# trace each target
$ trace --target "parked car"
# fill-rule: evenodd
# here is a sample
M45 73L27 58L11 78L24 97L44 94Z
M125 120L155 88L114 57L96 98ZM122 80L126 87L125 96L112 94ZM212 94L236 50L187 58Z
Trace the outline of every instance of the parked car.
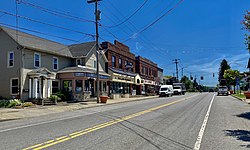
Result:
M228 93L228 89L227 86L219 86L218 89L217 95L226 95L227 97Z
M172 96L173 94L173 86L171 85L162 85L160 88L159 93L159 97L164 96Z

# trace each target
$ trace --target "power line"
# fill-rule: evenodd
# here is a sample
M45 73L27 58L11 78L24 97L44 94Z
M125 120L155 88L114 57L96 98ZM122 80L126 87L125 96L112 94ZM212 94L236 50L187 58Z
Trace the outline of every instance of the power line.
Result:
M46 25L58 28L70 31L77 33L82 34L93 37L96 35L86 33L79 31L74 30L59 26L52 24L47 23L40 21L36 20L23 16L13 14L2 10L0 10L0 12L4 13L5 14L13 16L17 18L20 18L34 22Z
M128 17L126 17L128 18L124 17L125 18L127 18L123 21L115 25L111 26L107 26L107 27L112 28L119 26L127 21L133 17L138 11L142 9L144 5L149 1L147 0L145 0L141 6L136 10L133 12L135 13L133 13Z
M67 40L73 42L78 42L80 41L69 39L70 38L66 38L54 35L46 33L45 33L38 31L33 30L25 28L18 26L20 27L17 27L17 30L20 31L18 29L19 29L31 32L40 34L49 36L59 38L65 40ZM6 26L9 27L16 28L16 26L8 24L2 23L0 21L0 25Z
M180 0L177 4L165 13L162 15L160 17L150 24L146 26L141 30L137 33L136 32L137 35L145 31L151 27L163 18L176 8L185 0ZM134 37L133 36L124 41L125 42L130 40Z
M75 16L65 13L53 10L43 7L39 5L33 4L26 1L24 1L22 0L20 3L31 6L32 7L40 10L47 13L60 17L66 18L74 21L87 22L95 23L96 22L92 20L88 20L77 16Z

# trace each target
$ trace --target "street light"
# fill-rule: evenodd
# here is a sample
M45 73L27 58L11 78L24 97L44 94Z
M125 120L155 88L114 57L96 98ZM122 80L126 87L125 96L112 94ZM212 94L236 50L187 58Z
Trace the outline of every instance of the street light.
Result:
M97 64L96 69L97 79L96 77L97 87L97 93L96 91L97 99L97 103L99 103L99 95L100 97L99 90L99 44L98 40L99 36L98 31L98 20L100 20L100 12L97 7L98 7L98 2L102 0L87 0L87 3L95 3L95 18L96 34L96 62Z

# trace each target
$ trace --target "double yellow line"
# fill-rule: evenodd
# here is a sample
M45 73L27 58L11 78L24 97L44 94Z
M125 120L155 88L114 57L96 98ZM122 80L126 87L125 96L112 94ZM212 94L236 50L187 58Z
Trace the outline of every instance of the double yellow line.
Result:
M31 146L27 148L22 149L24 150L31 150L31 149L35 150L39 150L50 147L57 144L70 140L75 138L86 134L103 128L122 122L135 117L151 112L167 106L180 102L189 98L194 97L192 96L190 97L165 104L159 106L146 110L133 114L120 118L112 120L108 122L103 123L89 128L75 132L65 136L62 136L52 140L49 140L45 142Z

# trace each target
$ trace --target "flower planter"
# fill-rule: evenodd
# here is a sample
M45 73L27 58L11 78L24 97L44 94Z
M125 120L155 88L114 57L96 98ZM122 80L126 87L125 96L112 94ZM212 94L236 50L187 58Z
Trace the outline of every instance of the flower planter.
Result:
M244 94L246 98L246 99L250 99L250 91L246 91L248 92L244 92Z
M101 103L106 103L108 98L108 96L100 96L100 99Z

